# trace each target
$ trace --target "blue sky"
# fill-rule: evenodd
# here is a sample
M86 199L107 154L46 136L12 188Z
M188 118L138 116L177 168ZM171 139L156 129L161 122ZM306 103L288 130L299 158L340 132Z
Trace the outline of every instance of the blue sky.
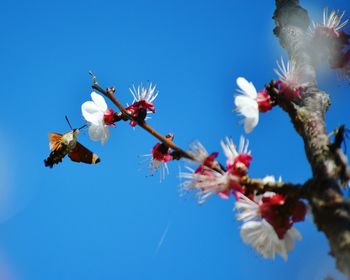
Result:
M158 173L150 177L146 163L140 163L143 154L148 154L156 141L139 128L134 130L124 123L111 131L111 137L106 145L90 141L86 131L80 135L80 142L98 154L102 160L99 165L93 166L74 163L68 159L51 170L44 167L43 160L49 154L47 132L67 132L69 128L63 116L68 115L74 128L84 124L80 109L81 103L90 99L91 83L88 71L93 70L102 86L116 85L118 97L125 104L132 101L128 86L149 81L156 83L160 93L155 103L157 112L149 123L164 134L175 133L175 143L185 148L194 140L199 140L211 151L219 151L219 140L229 135L237 142L243 130L236 115L232 112L236 78L241 75L252 81L259 88L274 77L275 60L286 54L272 34L274 1L155 1L130 0L126 1L27 1L3 0L0 27L2 38L0 46L1 78L0 142L2 149L0 160L0 278L8 280L117 279L281 279L318 279L330 275L343 279L336 271L324 236L315 229L311 218L297 225L303 236L286 263L278 257L275 261L264 260L240 240L239 223L234 220L233 199L227 201L216 197L199 206L192 195L180 196L178 172L184 164L175 162L170 165L170 175L160 184ZM295 133L289 119L278 107L263 116L256 130L248 136L254 159L250 171L253 178L272 174L293 182L304 182L311 174L304 153L302 141ZM349 83L337 79L334 72L320 68L319 86L332 95L332 105L326 117L329 131L343 123L350 127ZM321 19L323 7L350 11L348 0L323 1L301 1L315 19Z

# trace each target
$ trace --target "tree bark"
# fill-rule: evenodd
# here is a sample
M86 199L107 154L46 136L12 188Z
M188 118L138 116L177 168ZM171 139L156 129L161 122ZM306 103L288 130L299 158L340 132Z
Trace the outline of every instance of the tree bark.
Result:
M338 147L333 149L326 131L325 115L330 104L330 96L319 89L316 82L316 71L311 49L308 42L306 33L310 23L307 11L300 6L298 0L276 0L276 8L273 18L277 24L273 32L279 39L281 46L287 50L289 58L294 59L301 74L303 82L307 84L302 91L301 98L292 101L281 98L280 106L288 113L297 133L303 138L306 154L312 170L313 177L307 186L307 198L311 206L315 223L320 231L324 232L329 242L331 253L336 259L337 268L350 278L350 203L342 196L340 183L345 169L348 173L347 159Z

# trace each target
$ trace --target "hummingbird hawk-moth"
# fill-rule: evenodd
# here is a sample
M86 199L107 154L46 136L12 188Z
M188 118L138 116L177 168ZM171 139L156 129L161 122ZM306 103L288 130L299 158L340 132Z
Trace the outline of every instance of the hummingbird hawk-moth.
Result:
M68 154L69 158L73 161L77 162L81 162L89 164L96 164L100 162L100 158L96 154L92 152L77 141L78 136L80 131L85 125L83 127L75 129L63 134L53 132L49 133L49 147L51 152L47 159L44 160L45 166L52 168L56 164L60 163L64 157ZM71 128L71 126L66 116L66 120Z

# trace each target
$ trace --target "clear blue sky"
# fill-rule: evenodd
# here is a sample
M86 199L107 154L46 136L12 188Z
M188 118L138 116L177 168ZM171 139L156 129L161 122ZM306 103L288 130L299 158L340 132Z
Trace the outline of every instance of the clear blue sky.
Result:
M139 128L133 129L124 123L111 131L111 138L106 145L90 141L86 131L80 137L80 142L99 154L103 162L95 166L72 163L68 158L51 170L44 167L43 160L49 154L47 133L51 131L66 132L68 128L63 115L68 115L74 127L84 124L79 106L89 98L91 81L87 71L93 70L102 86L116 85L119 98L126 104L132 100L127 88L133 83L154 81L161 93L155 103L157 111L150 123L162 133L174 132L176 143L185 148L194 140L199 140L211 151L219 151L219 140L229 135L237 142L243 131L239 119L232 111L236 77L243 75L259 88L274 77L275 60L286 55L272 34L274 1L160 1L131 0L127 1L45 1L1 0L2 14L0 18L0 73L1 85L0 138L1 149L0 168L0 279L8 280L117 279L282 279L320 279L328 275L336 275L333 259L327 255L328 247L324 236L316 231L311 219L297 225L303 236L286 263L278 257L275 261L264 260L240 240L238 223L234 219L233 200L226 201L215 197L199 207L192 195L179 196L178 170L184 166L180 163L170 164L170 175L160 185L158 174L148 177L147 164L140 164L141 155L149 153L156 141ZM310 169L305 158L301 139L296 135L288 118L278 107L261 117L261 123L249 137L254 158L250 170L250 176L281 175L286 181L303 182L310 177ZM321 69L320 86L332 95L332 105L326 117L329 131L343 122L350 127L349 84L336 78L335 73ZM301 1L314 17L321 19L323 6L350 11L349 0L317 1Z

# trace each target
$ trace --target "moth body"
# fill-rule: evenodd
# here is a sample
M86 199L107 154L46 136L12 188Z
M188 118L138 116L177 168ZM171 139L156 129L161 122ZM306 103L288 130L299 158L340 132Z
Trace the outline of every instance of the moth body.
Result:
M74 129L64 134L54 133L49 133L49 145L51 152L48 158L44 161L45 165L51 168L56 164L60 163L64 157L68 154L71 160L77 162L83 162L89 164L95 164L101 161L100 160L99 157L86 148L78 142L77 143L77 138L79 134L79 129Z

